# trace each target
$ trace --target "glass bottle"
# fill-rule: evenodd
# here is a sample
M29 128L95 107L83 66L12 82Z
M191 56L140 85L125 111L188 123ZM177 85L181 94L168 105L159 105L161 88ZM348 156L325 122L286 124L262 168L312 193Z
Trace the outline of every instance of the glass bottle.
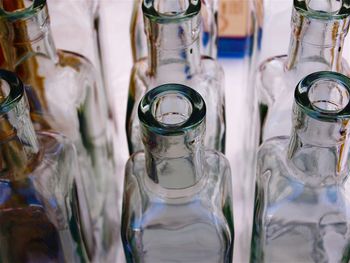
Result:
M350 9L348 0L337 0L323 1L313 0L309 1L303 0L294 0L294 5L292 17L292 30L288 56L278 56L265 60L260 66L258 71L256 84L259 91L261 118L263 124L262 137L262 141L275 136L287 135L291 127L291 123L289 119L292 109L293 94L295 85L304 77L313 72L324 70L334 71L346 74L348 74L349 70L348 65L342 57L342 52L345 38L349 29L349 21Z
M225 111L223 77L223 71L216 61L208 57L201 57L200 52L200 10L201 2L184 0L166 1L146 0L143 4L143 9L148 40L148 50L149 56L136 62L132 70L129 91L126 125L129 149L130 154L143 149L140 136L140 126L136 115L138 103L146 92L159 85L170 83L177 83L186 85L192 87L201 94L205 101L208 109L206 118L207 126L207 131L204 143L207 148L224 152L225 142Z
M214 58L218 57L217 56L217 26L218 0L201 0L203 7L201 11L203 22L201 38L201 54ZM133 0L133 8L130 27L131 44L132 50L133 59L134 63L139 60L147 56L148 52L147 45L147 37L145 33L145 28L142 11L142 0ZM177 2L172 0L165 0L171 2ZM181 2L192 1L193 0L186 0Z
M80 187L78 183L81 179L75 150L72 144L64 137L58 134L50 132L35 133L29 114L29 110L22 83L15 74L4 70L0 70L0 171L0 240L1 244L0 253L0 262L86 262L90 259L89 250L93 244L94 240L91 230L91 220L86 212L87 207L84 189Z
M231 180L230 168L228 162L224 156L218 152L204 149L203 144L205 129L206 107L202 97L195 91L186 86L178 84L165 84L149 91L143 98L139 105L138 114L141 124L141 134L145 150L131 156L126 166L122 220L122 238L127 262L134 262L231 262L234 236L233 227Z
M111 137L113 125L107 113L104 91L99 82L93 67L84 57L71 52L56 50L51 34L46 0L24 1L2 0L0 11L0 44L2 56L0 58L0 67L15 71L26 85L26 91L30 105L31 117L36 130L57 131L68 137L74 144L78 152L79 161L83 176L82 181L85 189L89 194L87 198L97 240L96 245L103 244L103 248L96 247L95 257L99 257L99 250L102 254L107 253L110 240L105 236L112 232L111 227L107 222L107 210L104 206L107 186L105 181L112 176L114 167L113 160L113 145Z
M350 213L349 149L350 91L350 79L340 73L324 71L310 74L299 83L295 91L295 101L293 111L293 126L290 138L286 136L276 137L265 141L259 150L258 157L254 226L252 243L251 262L350 262Z

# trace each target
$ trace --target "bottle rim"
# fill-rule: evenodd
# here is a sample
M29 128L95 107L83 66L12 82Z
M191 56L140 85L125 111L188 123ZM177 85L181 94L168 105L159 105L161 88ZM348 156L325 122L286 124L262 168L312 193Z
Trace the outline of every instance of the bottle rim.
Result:
M150 131L156 134L167 136L172 136L181 135L194 129L204 122L206 114L206 105L201 95L193 89L185 85L172 83L170 84L165 84L157 87L147 92L140 102L138 109L138 114L140 122ZM172 125L166 125L155 118L153 110L156 103L158 103L160 98L174 95L179 96L188 102L191 108L191 112L186 120Z
M302 111L312 118L317 119L323 121L332 122L336 122L341 121L346 119L350 119L350 79L344 75L340 73L328 71L322 71L318 72L315 72L307 76L300 81L297 86L295 90L295 101L298 106L302 109ZM311 93L316 84L322 83L322 81L334 84L334 88L337 92L341 88L345 92L347 96L347 100L338 109L328 110L316 107L314 102L310 100ZM332 102L325 100L319 100L318 102L334 104Z
M189 4L186 10L182 12L181 13L168 15L157 11L154 5L155 0L142 0L142 9L144 16L145 16L152 21L154 21L158 23L175 23L190 19L199 14L201 9L201 0L187 0Z
M33 0L33 4L28 7L14 11L6 11L2 8L0 8L0 18L4 18L13 21L30 18L31 17L35 15L46 6L46 0Z
M12 72L6 70L0 69L0 80L3 80L8 83L8 84L10 88L9 93L5 99L1 102L0 103L0 115L2 115L6 114L16 107L17 103L23 98L24 94L24 87L22 81L18 78L16 74Z
M331 12L326 12L315 10L309 7L308 6L307 0L294 0L294 9L302 15L307 17L310 18L321 20L341 20L346 18L349 17L350 13L350 0L341 0L342 2L341 6L338 10Z

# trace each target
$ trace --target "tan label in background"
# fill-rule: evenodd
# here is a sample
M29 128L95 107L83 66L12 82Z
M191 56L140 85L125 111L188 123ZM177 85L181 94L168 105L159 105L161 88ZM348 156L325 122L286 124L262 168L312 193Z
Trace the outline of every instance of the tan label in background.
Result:
M248 23L249 4L248 0L220 0L218 17L219 33L219 37L228 37L235 38L246 37L248 34L249 21Z

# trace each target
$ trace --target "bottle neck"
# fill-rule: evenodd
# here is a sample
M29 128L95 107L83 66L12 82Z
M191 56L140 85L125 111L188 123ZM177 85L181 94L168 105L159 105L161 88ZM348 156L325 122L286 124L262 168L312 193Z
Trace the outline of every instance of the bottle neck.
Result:
M288 55L287 70L295 72L299 78L299 79L315 71L333 71L342 72L342 52L344 44L344 40L347 34L349 27L349 18L347 17L343 19L323 19L309 18L306 14L293 9L292 22L292 31Z
M152 19L145 15L144 14L145 25L145 29L148 41L148 56L149 74L154 77L160 77L165 75L169 78L174 77L174 81L179 79L181 77L187 79L200 71L200 63L201 59L200 46L200 28L201 18L199 12L198 14L182 19L164 19L165 15L161 15L156 19ZM169 71L176 72L181 72L181 75L177 74L168 74ZM177 1L168 1L172 3Z
M31 71L35 72L38 67L38 62L31 59L33 57L38 56L42 56L57 63L58 59L57 53L51 32L47 5L45 4L40 8L36 8L35 13L30 7L26 7L25 0L17 1L3 0L3 8L0 9L0 19L1 27L5 29L1 32L0 43L4 54L8 54L1 63L1 67L13 70L17 67L26 67L18 70L21 71L29 71L27 74Z
M138 113L141 125L141 136L144 146L145 152L146 170L149 178L163 189L185 189L196 185L204 173L203 166L204 160L203 140L205 128L205 118L206 110L203 98L195 91L186 86L178 84L166 84L150 90L143 98L140 103Z
M143 141L145 149L146 169L149 178L156 184L166 189L184 189L194 186L201 178L203 174L203 168L204 152L202 144L203 125L202 127L190 132L176 136L164 136L151 132L145 128L143 130Z
M309 75L302 80L298 85L295 94L296 101L293 107L293 127L288 152L288 158L291 163L299 172L295 173L300 179L306 183L315 185L340 183L345 180L349 172L350 120L349 116L350 108L350 79L341 74L327 71L329 72L317 72Z
M0 98L0 110L1 108L0 121L0 172L6 179L15 180L23 178L32 168L39 152L39 145L29 114L29 110L26 98L24 94L24 89L22 84L18 78L12 73L1 70L0 73Z

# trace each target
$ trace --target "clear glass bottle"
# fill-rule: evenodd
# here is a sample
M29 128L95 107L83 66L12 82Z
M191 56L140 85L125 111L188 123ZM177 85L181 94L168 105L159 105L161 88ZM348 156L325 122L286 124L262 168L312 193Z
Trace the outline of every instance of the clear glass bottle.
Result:
M29 114L29 110L22 83L15 74L4 70L0 70L0 175L0 244L0 262L86 262L90 260L90 249L94 242L94 238L91 232L91 220L86 212L87 207L85 191L78 183L81 179L75 150L72 144L64 137L56 133L46 132L35 133Z
M293 111L293 126L290 138L286 136L275 137L264 142L259 151L258 158L254 225L251 255L251 262L350 262L350 220L349 141L350 132L349 128L350 112L350 79L340 73L325 71L310 74L299 83L295 91L295 101Z
M261 136L262 141L275 136L284 135L288 135L291 127L291 123L289 117L292 113L293 95L295 85L304 77L313 72L324 70L340 72L346 75L350 72L347 64L342 57L342 52L345 38L349 29L349 22L350 8L347 0L337 0L323 1L313 0L309 1L305 0L294 0L294 5L292 17L292 30L288 56L278 56L268 59L261 64L258 71L256 84L259 91L261 118L263 124L263 128Z
M141 124L142 141L145 147L145 152L139 152L131 156L126 166L126 171L122 217L122 238L127 262L211 262L231 262L234 236L230 167L225 157L217 151L207 150L203 147L203 141L205 130L206 107L202 97L194 90L179 84L165 84L149 91L143 98L139 106L138 113Z
M105 181L113 175L114 164L113 155L113 145L111 137L113 125L107 113L107 106L104 91L99 82L93 67L85 58L77 54L56 49L51 34L49 23L49 17L45 0L26 1L20 0L3 0L0 10L0 44L3 55L0 60L0 67L15 71L26 85L26 91L30 105L31 117L36 130L59 131L73 141L78 152L78 156L83 176L82 184L89 194L87 197L97 239L96 246L103 244L103 248L97 246L95 256L99 258L99 252L107 253L111 240L106 238L112 227L106 221L106 207L104 207L107 186Z
M149 56L136 62L132 70L130 83L126 123L126 127L130 154L143 149L140 136L140 128L139 121L137 117L137 108L142 96L148 91L157 86L169 83L177 83L186 85L192 87L201 94L205 101L208 109L206 118L207 126L207 131L204 143L207 148L224 152L225 142L225 109L223 79L223 73L222 69L216 61L208 57L201 57L200 52L200 10L201 2L184 0L166 1L146 0L143 4L143 9L148 40L148 50Z
M218 57L217 56L217 26L218 0L201 0L203 7L201 11L203 23L202 23L200 41L201 45L201 54L214 58ZM142 11L142 0L134 0L130 27L130 31L132 52L134 62L135 62L147 56L148 52L147 45L147 37L145 33L145 28ZM182 4L193 0L184 0ZM172 1L174 0L165 0L171 2Z

